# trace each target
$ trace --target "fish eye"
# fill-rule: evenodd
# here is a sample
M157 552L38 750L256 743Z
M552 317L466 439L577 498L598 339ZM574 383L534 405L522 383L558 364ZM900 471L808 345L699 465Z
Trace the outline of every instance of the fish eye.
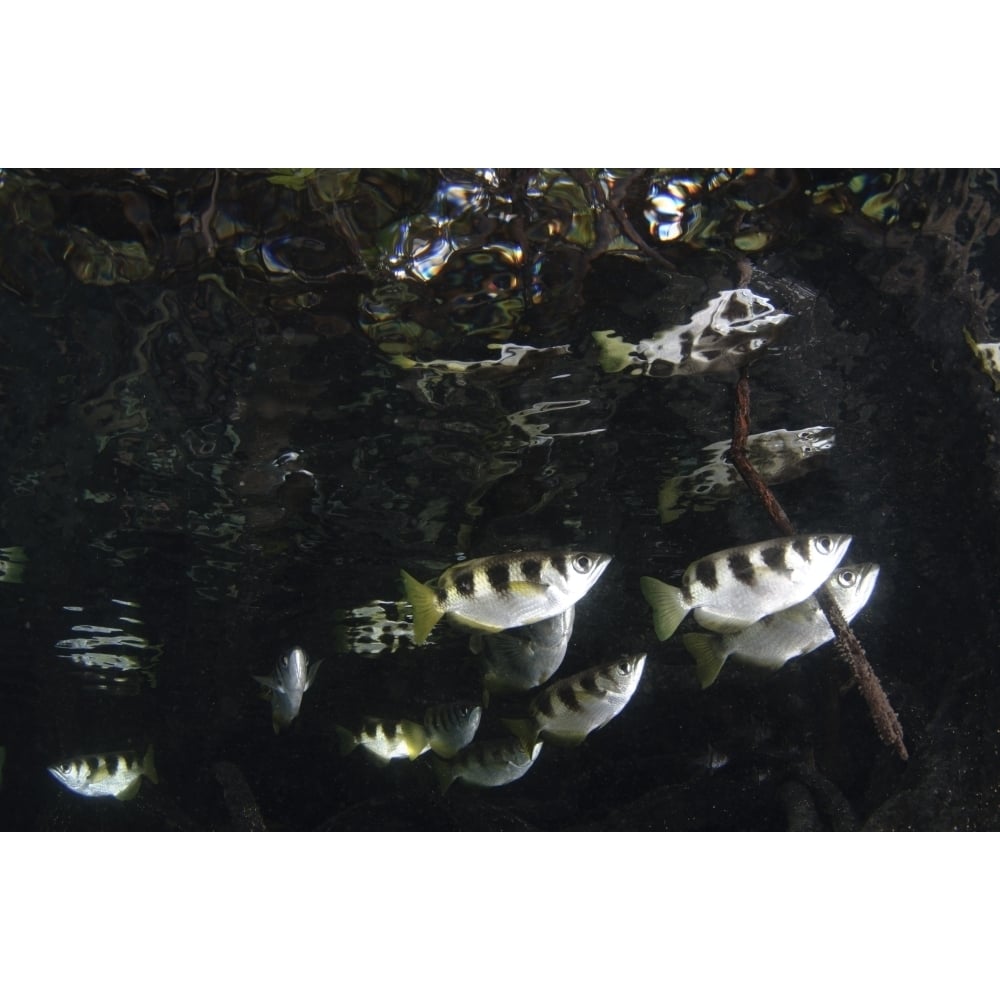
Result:
M838 581L842 586L847 587L853 586L857 578L856 574L850 570L842 570L838 575Z
M575 556L572 562L574 569L582 573L586 573L590 571L593 565L593 560L586 554L582 553Z
M833 550L833 544L832 539L828 536L818 536L815 542L816 547L820 553L827 554Z

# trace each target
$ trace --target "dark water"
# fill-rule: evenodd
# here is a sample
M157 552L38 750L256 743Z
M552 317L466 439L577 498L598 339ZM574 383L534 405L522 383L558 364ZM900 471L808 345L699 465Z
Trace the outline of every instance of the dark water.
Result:
M0 173L0 298L5 488L1 543L16 564L0 588L5 653L0 677L1 815L5 829L995 829L999 798L997 707L1000 420L996 391L967 343L994 341L998 266L997 177L988 171L335 171L300 174L199 170L167 173L13 171ZM702 692L679 637L659 644L637 582L643 574L674 582L695 557L778 534L748 492L662 519L656 505L662 484L703 464L702 448L730 436L735 371L675 375L662 363L614 371L594 332L612 330L630 345L688 322L724 291L748 288L789 317L752 356L752 431L832 426L837 446L775 492L799 530L852 533L851 560L880 563L879 586L854 625L905 729L908 763L880 743L848 668L829 645L771 675L728 662L715 686ZM581 604L562 675L641 649L649 654L641 686L623 713L577 748L547 747L523 780L498 789L455 786L442 797L427 757L378 768L360 751L341 757L335 728L366 716L419 717L427 705L481 693L467 636L441 625L419 650L405 638L400 568L426 580L462 556L582 544L616 558ZM153 746L159 779L129 801L75 796L46 772L66 757ZM276 737L256 681L294 643L324 662L292 728ZM357 630L364 608L388 612L382 646ZM481 736L497 735L516 699L487 708Z

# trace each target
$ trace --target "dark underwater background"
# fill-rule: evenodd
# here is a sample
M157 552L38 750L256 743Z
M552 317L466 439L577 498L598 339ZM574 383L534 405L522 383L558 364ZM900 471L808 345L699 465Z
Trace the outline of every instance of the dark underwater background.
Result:
M999 801L997 709L1000 422L996 384L975 347L995 341L1000 264L997 172L989 170L551 169L0 170L0 381L3 454L0 715L0 822L5 830L994 830ZM705 692L678 637L659 643L637 581L644 574L672 582L700 555L778 534L747 491L663 521L657 507L662 484L699 466L701 448L730 437L736 374L608 371L593 333L611 329L630 344L688 320L723 290L747 286L791 317L751 360L751 432L830 425L837 445L805 474L773 488L798 530L852 533L851 559L881 564L877 590L853 625L905 730L907 762L881 743L848 669L830 644L772 674L729 663ZM561 677L631 651L649 654L641 686L620 716L575 748L546 747L523 779L498 789L453 786L443 797L426 758L377 767L359 751L341 757L335 728L366 716L410 717L432 703L480 696L479 671L466 636L442 624L420 649L408 642L400 569L428 579L461 557L577 545L613 554L611 566L581 604ZM153 746L158 777L130 801L74 796L46 771L64 758ZM291 644L324 661L291 729L276 736L257 682ZM487 707L481 734L495 736L512 701ZM496 344L525 347L520 365L499 365Z

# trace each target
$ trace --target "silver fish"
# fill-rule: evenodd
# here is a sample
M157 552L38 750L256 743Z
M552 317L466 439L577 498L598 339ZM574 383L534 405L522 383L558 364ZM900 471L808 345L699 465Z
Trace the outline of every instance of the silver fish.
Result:
M272 724L276 734L287 728L300 712L303 696L312 684L322 660L310 664L308 656L302 648L295 646L282 656L274 672L269 676L255 676L256 680L268 690L272 707Z
M710 510L715 503L729 498L746 489L743 479L728 458L731 440L724 440L702 448L706 463L687 475L676 476L665 482L658 495L658 508L662 523L670 523L680 518L688 508L699 511ZM817 426L792 431L781 429L750 435L747 440L747 456L765 483L774 484L790 481L807 473L814 459L832 448L835 443L835 433L831 427Z
M99 753L72 758L48 768L49 773L69 789L79 795L90 797L113 796L122 800L130 799L137 795L143 775L156 784L158 779L153 760L153 749L151 745L143 757L133 751Z
M526 748L534 745L538 740L570 746L579 744L591 733L603 727L622 711L636 690L644 668L646 654L620 657L608 664L586 670L551 684L530 700L528 719L502 719L503 724L515 734Z
M595 331L593 335L601 350L601 364L605 371L615 372L626 370L630 373L664 377L701 374L718 371L731 371L743 366L776 338L779 326L791 317L774 307L768 299L753 292L748 288L721 291L701 310L695 313L688 323L663 329L636 344L626 342L612 330Z
M430 749L426 731L420 723L404 719L399 721L368 718L357 732L342 726L336 725L342 755L347 755L359 746L376 759L376 763L383 765L394 759L405 758L413 760Z
M591 588L607 567L612 557L602 553L577 550L554 550L535 552L522 552L478 558L453 565L444 571L432 585L421 583L404 571L402 577L407 597L413 608L414 644L421 645L442 616L460 627L492 632L528 625L560 614L580 600Z
M776 613L803 601L818 589L841 561L851 541L851 535L818 534L784 537L723 550L697 560L685 570L680 589L650 577L640 578L640 588L652 608L657 637L663 641L671 636L689 611L694 610L696 619L703 627L716 632L737 632L766 615Z
M527 751L518 738L510 736L470 744L450 761L435 757L433 761L443 795L456 779L480 787L496 787L508 784L524 776L538 757L542 747L540 741Z
M441 757L449 758L453 757L474 739L482 718L483 710L481 705L471 702L451 702L429 707L425 712L423 724L430 748Z
M498 633L482 633L473 635L470 639L471 650L482 655L483 683L488 692L526 691L541 686L557 671L565 657L575 618L575 606L571 606L563 613L530 625Z
M696 661L696 673L703 689L714 683L726 660L731 656L748 663L772 670L780 669L789 659L807 654L833 639L834 634L816 598L812 596L805 601L783 611L764 617L741 632L721 636L702 633L686 633L681 639ZM830 576L825 586L840 608L846 620L850 622L866 604L874 588L879 571L877 563L842 565Z

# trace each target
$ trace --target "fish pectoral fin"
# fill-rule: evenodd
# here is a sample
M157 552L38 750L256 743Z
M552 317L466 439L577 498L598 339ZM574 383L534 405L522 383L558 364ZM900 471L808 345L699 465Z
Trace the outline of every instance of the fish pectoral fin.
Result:
M127 801L133 799L138 793L141 782L141 776L137 776L134 781L115 795L116 798L122 801Z
M640 589L653 611L654 626L658 639L664 641L672 636L689 610L682 600L681 590L648 576L642 576L640 580Z
M407 599L413 610L413 640L415 645L422 645L433 628L444 614L439 607L434 590L429 586L418 581L404 570L401 575Z
M310 665L307 672L307 676L304 684L303 691L308 691L314 680L317 674L319 666L322 664L323 660L321 659Z
M503 718L501 722L521 743L526 753L530 756L538 740L539 732L538 727L533 719Z
M279 682L275 681L271 676L264 676L254 675L254 679L266 688L272 691L281 691L283 690Z
M727 658L721 649L719 641L714 637L704 633L690 632L681 637L685 647L695 660L696 666L696 675L701 685L702 689L706 689L715 682Z

